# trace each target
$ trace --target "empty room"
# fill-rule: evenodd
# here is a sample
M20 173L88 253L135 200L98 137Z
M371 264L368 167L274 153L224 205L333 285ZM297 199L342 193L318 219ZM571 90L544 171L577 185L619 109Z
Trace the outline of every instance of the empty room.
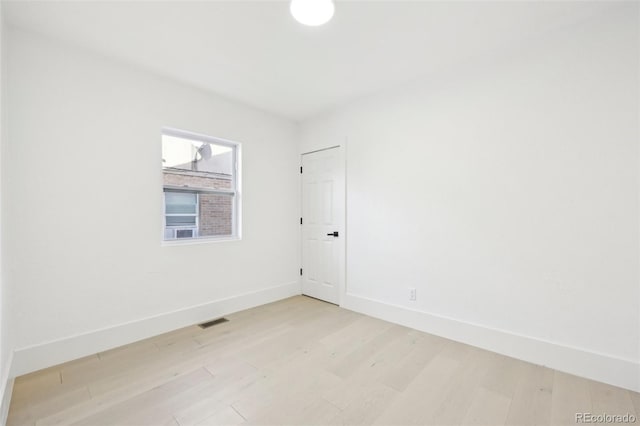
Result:
M0 425L173 426L202 425L640 425L640 1L167 0L59 1L0 0Z

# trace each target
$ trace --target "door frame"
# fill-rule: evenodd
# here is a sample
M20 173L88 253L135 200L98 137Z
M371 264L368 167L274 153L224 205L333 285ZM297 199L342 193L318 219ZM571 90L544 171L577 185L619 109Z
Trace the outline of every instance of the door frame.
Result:
M347 225L346 221L347 215L346 156L346 143L335 145L330 145L307 151L301 152L299 158L299 166L302 167L303 161L303 156L314 153L331 149L337 149L338 157L340 165L339 169L340 173L338 184L342 190L343 211L341 216L340 235L336 244L338 245L340 262L338 273L338 306L343 306L345 302L346 292L346 260ZM299 217L303 218L302 214L303 210L303 172L299 174ZM302 229L303 224L300 224L299 232L300 254L300 268L302 268L302 264L304 245ZM301 295L303 290L303 280L301 275L299 281Z

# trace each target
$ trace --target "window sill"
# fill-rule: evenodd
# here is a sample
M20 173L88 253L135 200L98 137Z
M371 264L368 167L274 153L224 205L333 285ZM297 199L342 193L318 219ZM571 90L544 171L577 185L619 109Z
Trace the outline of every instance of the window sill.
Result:
M240 241L242 237L234 236L227 236L223 237L207 237L186 239L172 240L165 240L161 241L161 247L178 246L191 245L213 243L223 242Z

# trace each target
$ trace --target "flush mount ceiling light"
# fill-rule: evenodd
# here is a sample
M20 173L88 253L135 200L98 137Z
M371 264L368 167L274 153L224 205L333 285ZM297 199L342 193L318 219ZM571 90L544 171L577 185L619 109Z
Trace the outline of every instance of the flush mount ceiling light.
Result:
M305 25L312 26L317 26L327 23L332 17L335 9L333 0L292 0L290 4L290 11L293 17L299 22Z

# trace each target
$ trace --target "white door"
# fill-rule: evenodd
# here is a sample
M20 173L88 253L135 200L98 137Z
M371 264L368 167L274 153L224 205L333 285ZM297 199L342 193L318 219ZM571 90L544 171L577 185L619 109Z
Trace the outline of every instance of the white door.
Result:
M340 291L344 274L344 201L344 169L339 147L337 147L302 155L302 293L332 303L339 304Z

